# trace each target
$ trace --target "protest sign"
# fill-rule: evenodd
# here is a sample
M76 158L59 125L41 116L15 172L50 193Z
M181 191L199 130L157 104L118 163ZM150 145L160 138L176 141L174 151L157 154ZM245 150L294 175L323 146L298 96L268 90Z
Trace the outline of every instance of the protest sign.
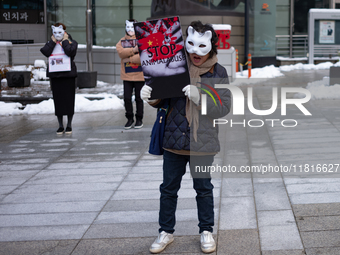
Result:
M124 63L125 71L125 73L137 72L141 72L142 70L141 65L136 63L126 62L128 63ZM123 48L132 48L136 46L137 44L137 40L135 39L128 39L126 40L121 40L121 44Z
M60 43L57 43L50 57L49 58L49 72L57 72L70 71L71 69L71 64L70 57L67 56L64 51Z
M182 90L186 85L190 84L190 80L184 46L184 41L182 36L182 32L180 24L179 17L172 17L170 18L166 18L134 23L135 32L141 60L141 64L143 71L146 84L153 88L151 96L151 99L159 99L185 96Z

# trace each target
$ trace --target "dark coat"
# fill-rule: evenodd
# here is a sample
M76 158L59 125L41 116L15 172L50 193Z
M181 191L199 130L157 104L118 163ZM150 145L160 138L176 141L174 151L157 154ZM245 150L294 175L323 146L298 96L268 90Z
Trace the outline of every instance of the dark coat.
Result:
M69 40L70 38L71 44L68 40L64 40L62 43L62 47L64 50L65 54L71 58L71 71L61 72L49 72L48 67L46 71L46 76L52 78L73 78L77 77L77 69L74 60L75 57L77 52L78 44L75 40L74 41L69 33ZM56 45L56 43L51 40L46 43L44 47L40 49L41 53L47 57L50 57Z
M216 153L220 151L220 146L218 138L218 126L213 127L213 119L221 118L229 113L231 104L230 93L229 89L215 89L220 97L222 104L220 102L213 91L207 86L202 84L201 87L209 91L214 97L217 104L214 101L208 94L207 97L207 115L202 115L199 110L199 126L197 132L197 142L194 141L193 137L190 138L190 128L186 116L186 97L171 98L166 122L163 146L166 149L185 150L206 153ZM229 83L226 69L217 63L214 67L213 73L207 72L201 76L202 83L207 84L214 88L214 84L227 84ZM163 99L157 104L153 107L161 107L163 103ZM200 93L205 94L207 93L201 89Z

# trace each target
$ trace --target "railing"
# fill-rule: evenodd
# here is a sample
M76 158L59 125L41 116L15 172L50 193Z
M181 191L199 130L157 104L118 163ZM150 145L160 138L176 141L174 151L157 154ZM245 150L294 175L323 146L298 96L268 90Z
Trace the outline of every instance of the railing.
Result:
M308 49L308 35L293 35L292 40L292 47L290 47L290 36L288 35L277 35L276 38L276 55L279 56L285 57L289 57L291 56L295 58L298 57L307 57Z
M13 44L13 45L12 51L13 65L26 65L30 64L32 65L36 59L42 59L46 61L47 58L43 56L39 49L45 45L44 43L41 43L37 44Z

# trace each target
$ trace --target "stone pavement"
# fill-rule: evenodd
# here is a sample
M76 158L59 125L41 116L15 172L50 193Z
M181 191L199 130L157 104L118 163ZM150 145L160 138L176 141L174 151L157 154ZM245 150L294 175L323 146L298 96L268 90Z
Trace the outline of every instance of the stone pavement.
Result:
M144 127L140 130L122 130L125 121L123 110L75 114L72 135L56 136L57 121L54 115L37 115L0 117L0 248L0 254L149 254L148 249L157 234L158 226L159 188L162 178L162 157L149 155L147 151L151 129L156 112L145 104ZM216 157L215 162L221 165L242 166L287 166L296 165L297 172L268 174L254 173L226 173L214 175L215 219L214 235L218 245L215 254L265 255L340 254L340 180L335 172L335 165L332 173L316 172L316 164L340 164L340 102L336 100L315 100L304 104L313 116L305 116L294 106L288 106L287 116L281 116L279 110L270 116L253 116L246 107L246 116L228 116L228 121L240 122L252 119L294 119L298 121L298 126L291 128L282 127L279 121L273 128L267 120L263 127L256 128L237 124L220 126L222 150ZM191 176L188 172L184 177L179 195L175 241L161 254L200 254L197 214ZM254 86L254 108L267 110L271 105L271 87L305 87L308 81L321 80L329 71L296 71ZM309 164L310 170L306 174L305 164ZM254 121L252 125L260 124Z

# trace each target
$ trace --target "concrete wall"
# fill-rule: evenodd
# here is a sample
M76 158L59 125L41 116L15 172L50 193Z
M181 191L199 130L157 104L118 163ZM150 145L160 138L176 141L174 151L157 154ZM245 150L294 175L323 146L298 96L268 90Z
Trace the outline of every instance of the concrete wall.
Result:
M12 55L12 61L13 65L26 65L30 64L33 65L35 60L38 59L42 59L46 61L44 62L47 62L47 58L43 56L39 49L45 45L44 43L40 43L38 44L13 44Z
M34 43L46 43L46 39L47 33L45 24L20 24L4 23L0 23L0 39L3 40L33 40Z
M121 84L123 83L120 78L120 59L117 52L115 48L93 48L93 69L98 72L97 75L98 80L107 82L112 83L117 83ZM86 48L79 48L75 60L76 65L78 70L86 70L86 58L87 60L86 52Z
M98 72L97 80L114 84L118 83L119 84L123 83L120 78L120 59L117 52L115 48L93 48L93 65L94 71ZM33 65L36 59L43 59L47 64L47 58L42 55L39 49L45 45L43 44L26 44L24 45L13 45L13 65ZM231 82L235 79L236 75L236 55L234 47L228 50L218 50L218 55L219 63L227 69L229 77ZM86 48L78 48L77 54L75 58L75 62L78 70L86 70Z

